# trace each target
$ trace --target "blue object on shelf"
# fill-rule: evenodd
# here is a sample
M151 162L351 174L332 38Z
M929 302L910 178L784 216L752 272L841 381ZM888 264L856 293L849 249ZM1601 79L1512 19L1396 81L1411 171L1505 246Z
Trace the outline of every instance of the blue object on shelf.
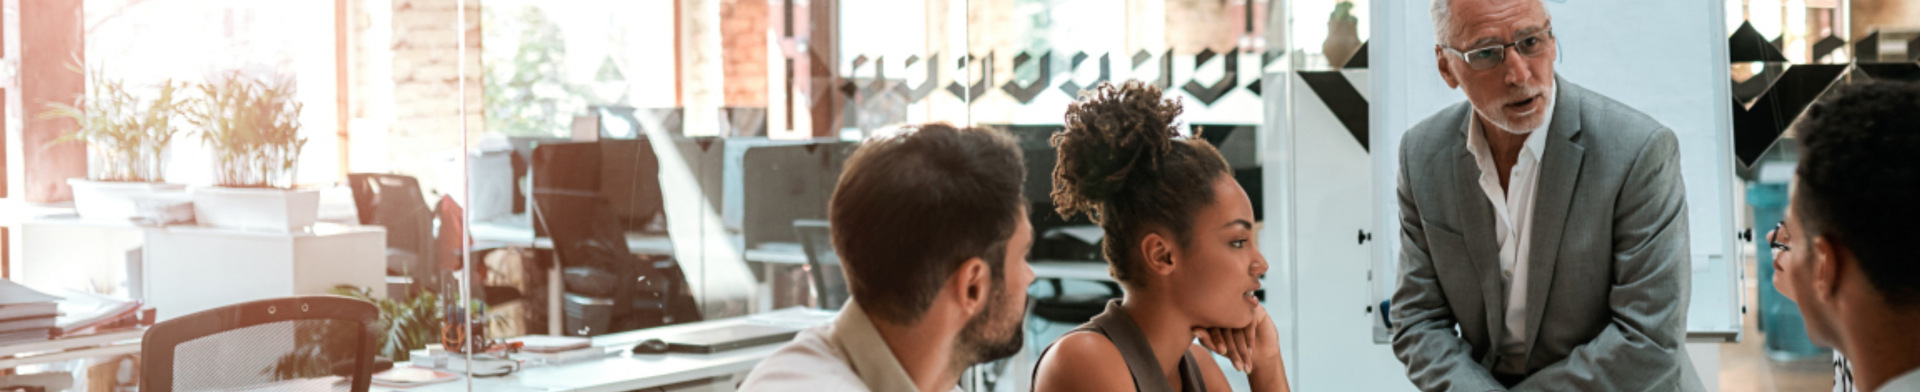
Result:
M1379 305L1380 316L1384 325L1391 331L1393 324L1391 323L1390 310L1390 306L1391 300L1382 300Z

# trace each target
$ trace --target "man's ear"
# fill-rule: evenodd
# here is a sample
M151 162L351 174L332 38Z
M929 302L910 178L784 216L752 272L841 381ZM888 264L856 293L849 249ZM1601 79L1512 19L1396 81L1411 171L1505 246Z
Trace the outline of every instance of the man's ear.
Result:
M1173 270L1175 265L1173 244L1167 237L1157 232L1149 232L1140 242L1142 256L1146 271L1158 275L1169 275Z
M1452 65L1449 61L1444 49L1437 44L1434 48L1435 57L1439 73L1447 85L1451 88L1459 88L1459 82L1455 77L1452 71Z
M1841 275L1840 264L1843 258L1847 256L1842 248L1830 241L1824 236L1815 236L1811 242L1813 252L1811 260L1812 285L1814 297L1822 301L1832 301L1839 291Z
M992 286L992 280L991 271L983 259L976 257L969 259L951 275L946 285L948 289L946 295L950 296L964 313L965 317L971 317L984 309L988 300Z

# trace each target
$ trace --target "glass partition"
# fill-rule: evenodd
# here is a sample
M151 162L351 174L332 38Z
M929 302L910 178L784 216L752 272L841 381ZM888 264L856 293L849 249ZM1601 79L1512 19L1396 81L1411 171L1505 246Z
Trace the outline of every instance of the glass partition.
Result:
M1286 5L1265 0L710 0L561 2L521 0L349 0L262 3L234 0L22 1L8 9L3 55L18 61L21 83L8 86L5 232L13 245L1 270L6 278L61 297L93 299L108 321L90 332L137 339L141 330L109 327L178 319L203 310L271 306L259 300L334 293L373 303L375 354L401 366L451 372L463 380L440 388L476 390L507 386L562 389L599 381L557 376L567 360L552 352L503 353L515 342L546 348L584 342L614 355L660 334L737 321L811 327L829 319L849 298L828 236L827 205L848 156L867 138L933 122L1006 129L1017 137L1027 159L1026 193L1038 243L1030 257L1041 280L1028 291L1036 310L1026 319L1027 350L1011 359L977 366L963 382L968 390L1027 390L1034 356L1087 315L1055 317L1061 307L1096 306L1121 295L1099 254L1097 229L1085 218L1061 219L1048 198L1055 155L1048 140L1076 95L1101 83L1140 79L1155 84L1186 105L1180 128L1221 148L1264 222L1269 203L1269 125L1285 111L1271 102L1288 87L1269 80L1288 67L1330 67L1355 51L1345 40L1290 55L1284 47ZM353 327L339 321L271 323L238 342L270 341L272 360L222 362L264 384L327 376L345 357L317 344ZM16 374L69 372L77 386L139 387L133 375L87 377L137 367L135 344L94 356L31 363ZM1284 332L1292 330L1287 279L1271 276L1264 297ZM676 385L733 385L746 370L733 369ZM373 379L388 388L440 375L426 372ZM1276 262L1273 275L1293 273Z
M89 0L8 2L4 52L17 80L7 83L7 193L4 207L9 246L3 282L50 295L56 314L23 335L14 322L0 331L0 373L12 375L4 384L49 382L47 390L165 389L141 382L171 378L175 389L346 386L350 365L370 364L349 341L368 341L373 355L403 364L435 347L467 347L478 340L460 332L458 320L504 320L524 295L497 271L464 261L492 256L463 239L468 215L507 209L510 200L467 191L466 172L510 167L504 155L467 154L465 128L478 129L478 92L478 77L461 78L461 55L478 68L477 40L463 50L456 2L390 1ZM141 353L141 339L182 343ZM521 326L499 321L486 329L517 335ZM318 300L321 295L346 296L360 301Z

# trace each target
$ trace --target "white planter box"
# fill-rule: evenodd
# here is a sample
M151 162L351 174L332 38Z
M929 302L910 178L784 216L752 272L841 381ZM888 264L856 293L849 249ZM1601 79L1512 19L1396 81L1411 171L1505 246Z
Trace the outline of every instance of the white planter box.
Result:
M182 184L132 182L108 182L74 178L68 180L68 184L72 187L76 212L84 219L92 221L125 221L137 215L136 201L151 196L172 193L183 193L187 187Z
M292 232L303 231L316 221L319 204L320 191L316 189L298 189L294 190L206 187L197 187L192 190L195 219L202 226L278 232Z

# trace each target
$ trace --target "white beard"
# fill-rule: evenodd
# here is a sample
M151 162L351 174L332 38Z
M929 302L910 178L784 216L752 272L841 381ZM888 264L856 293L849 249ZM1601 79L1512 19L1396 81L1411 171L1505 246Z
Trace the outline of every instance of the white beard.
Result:
M1540 123L1547 119L1546 112L1554 109L1555 89L1550 86L1540 96L1543 101L1538 112L1531 114L1527 122L1523 123L1515 122L1513 118L1491 116L1486 113L1478 113L1483 121L1492 128L1514 135L1526 135L1545 125Z

